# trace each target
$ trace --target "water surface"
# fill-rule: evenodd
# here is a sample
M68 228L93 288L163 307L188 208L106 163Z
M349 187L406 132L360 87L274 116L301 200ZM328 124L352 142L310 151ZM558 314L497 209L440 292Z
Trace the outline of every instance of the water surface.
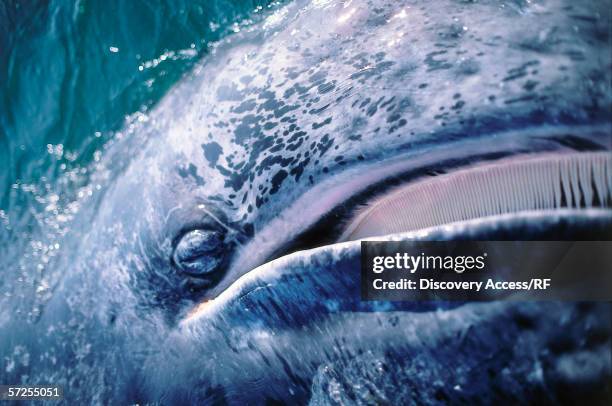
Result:
M53 0L0 1L0 168L0 244L3 248L0 266L5 281L0 283L0 295L15 295L35 289L43 294L51 283L45 276L67 233L77 226L70 223L80 210L104 191L104 179L108 179L126 163L118 159L115 168L99 168L96 164L115 141L128 137L141 137L134 144L146 141L146 133L135 134L134 125L147 119L147 113L176 82L199 60L208 54L218 40L234 32L246 29L279 4L268 0L87 0L75 1Z

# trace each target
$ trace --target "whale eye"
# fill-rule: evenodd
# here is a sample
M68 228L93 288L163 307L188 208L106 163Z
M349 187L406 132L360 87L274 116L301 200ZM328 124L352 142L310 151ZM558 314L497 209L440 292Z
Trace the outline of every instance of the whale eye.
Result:
M187 232L181 236L175 246L172 258L175 264L181 272L192 276L210 279L214 279L221 269L224 263L225 255L224 245L223 241L224 237L222 233L217 231L196 229Z

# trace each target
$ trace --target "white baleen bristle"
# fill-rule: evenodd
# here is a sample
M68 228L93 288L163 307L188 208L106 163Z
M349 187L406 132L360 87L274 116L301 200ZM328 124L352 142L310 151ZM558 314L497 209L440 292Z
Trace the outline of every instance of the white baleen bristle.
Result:
M348 226L341 238L343 241L409 231L482 217L531 210L548 210L560 208L612 207L612 154L608 152L587 153L534 155L530 157L513 158L458 171L451 174L437 176L395 189L364 208Z

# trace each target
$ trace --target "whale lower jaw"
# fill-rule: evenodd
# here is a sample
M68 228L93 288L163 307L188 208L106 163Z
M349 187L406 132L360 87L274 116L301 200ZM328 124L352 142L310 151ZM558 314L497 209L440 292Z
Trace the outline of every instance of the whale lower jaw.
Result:
M268 298L284 305L285 312L289 312L299 303L304 306L299 312L307 314L310 300L317 302L320 292L315 289L323 284L331 291L345 292L351 290L358 293L361 241L448 241L460 239L483 240L511 239L520 240L538 239L559 240L604 240L612 238L612 208L561 208L555 209L533 210L501 214L443 224L416 230L343 242L293 253L266 263L245 274L214 299L201 302L184 317L180 324L187 326L216 319L234 311L249 311L248 307L243 304L254 300L264 303ZM359 301L359 296L338 294L338 300ZM294 286L301 286L301 291L295 291ZM303 288L313 287L312 291Z

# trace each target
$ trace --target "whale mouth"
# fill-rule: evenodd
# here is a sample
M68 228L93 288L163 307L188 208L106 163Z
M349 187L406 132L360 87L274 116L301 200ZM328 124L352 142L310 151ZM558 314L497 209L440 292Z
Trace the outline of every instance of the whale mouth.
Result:
M214 299L245 273L253 272L261 265L295 252L374 237L384 239L390 235L413 232L439 226L486 218L506 219L525 212L540 214L530 220L536 228L539 218L555 217L559 211L577 214L590 210L606 212L612 209L612 154L609 143L609 124L581 127L547 127L502 133L492 136L495 142L485 142L477 137L453 143L444 143L422 148L418 152L400 153L387 160L367 162L357 168L350 168L313 187L291 205L282 209L276 218L239 248L219 283L202 294L203 301Z
M357 207L349 220L342 222L342 232L327 243L316 246L290 247L284 255L275 255L269 260L247 272L210 299L199 304L190 314L187 320L233 301L243 302L257 290L271 294L271 286L277 286L280 279L315 279L318 287L324 279L327 286L342 285L346 288L346 280L332 281L339 273L333 267L344 269L342 257L353 257L353 266L358 269L358 262L360 241L366 239L393 240L435 239L442 240L465 239L609 239L612 221L612 154L609 150L569 151L520 154L466 166L437 176L428 176L393 186ZM295 294L291 294L292 303L304 303ZM320 225L308 232L323 234ZM297 262L301 271L292 274ZM317 272L328 272L323 279ZM304 296L313 299L320 293ZM305 266L313 260L317 265ZM352 275L358 281L359 275Z
M271 260L290 253L350 240L415 230L431 226L487 216L531 210L550 210L568 208L610 207L610 162L609 124L587 126L559 127L546 126L508 131L486 136L466 137L450 142L440 138L430 145L406 145L386 157L366 157L363 163L348 166L341 171L318 182L289 205L279 205L276 216L256 231L250 240L237 249L222 280L205 295L207 299L215 297L241 275Z

